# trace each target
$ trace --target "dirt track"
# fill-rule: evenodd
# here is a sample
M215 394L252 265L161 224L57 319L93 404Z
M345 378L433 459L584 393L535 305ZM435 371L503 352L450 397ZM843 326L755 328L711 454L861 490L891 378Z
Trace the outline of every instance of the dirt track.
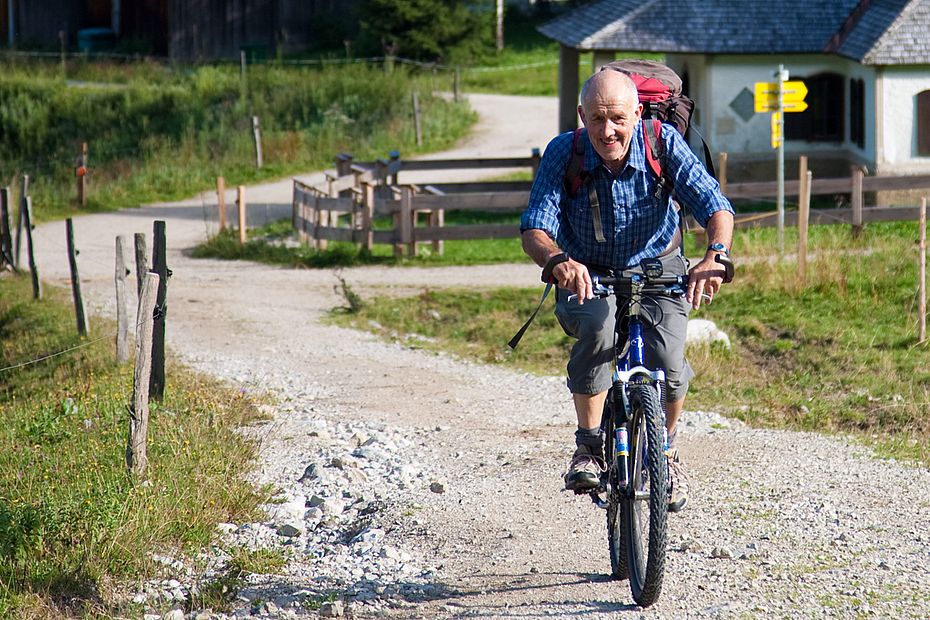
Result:
M238 384L271 388L287 405L265 432L258 479L292 488L317 447L294 411L307 411L326 424L350 422L395 430L412 441L404 457L424 463L431 479L442 481L445 493L433 493L423 484L398 493L384 515L390 541L434 569L430 594L381 606L354 606L357 616L541 618L546 617L853 617L930 617L928 506L928 471L875 460L867 451L843 441L810 435L743 429L711 415L685 414L684 449L697 492L688 510L672 518L667 582L660 603L646 612L633 607L626 584L610 582L602 514L588 502L562 493L560 476L570 453L574 418L561 378L542 378L471 364L321 324L322 315L341 301L333 292L336 276L329 271L287 270L261 265L189 259L184 252L215 229L211 197L183 202L78 218L75 223L82 282L94 314L112 314L113 243L116 234L150 233L154 218L167 221L170 269L168 345L181 360ZM526 155L531 147L543 148L554 129L556 102L550 98L474 97L482 121L473 137L447 157ZM527 264L481 268L398 269L358 268L341 274L357 290L366 295L383 287L432 288L438 279L464 285L537 283L537 269ZM68 283L63 223L53 223L36 230L40 274L51 283ZM258 218L289 212L290 181L248 189ZM315 568L310 562L264 581L255 598L295 592Z

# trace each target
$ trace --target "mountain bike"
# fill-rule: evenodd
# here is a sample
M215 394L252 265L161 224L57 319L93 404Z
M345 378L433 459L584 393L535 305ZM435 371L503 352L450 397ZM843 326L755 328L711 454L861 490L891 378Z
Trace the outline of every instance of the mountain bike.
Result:
M612 575L615 579L629 579L633 599L640 606L647 607L655 603L661 593L666 555L668 500L669 486L667 433L663 393L665 370L646 368L644 360L644 323L642 315L643 301L663 296L682 298L686 294L688 275L664 275L661 260L644 259L639 271L625 271L615 277L593 277L595 298L617 297L615 354L616 366L602 417L601 427L605 437L605 455L606 469L597 488L588 492L593 502L607 511L607 529ZM730 282L733 277L733 265L727 256L718 255L716 259L724 269L724 282Z

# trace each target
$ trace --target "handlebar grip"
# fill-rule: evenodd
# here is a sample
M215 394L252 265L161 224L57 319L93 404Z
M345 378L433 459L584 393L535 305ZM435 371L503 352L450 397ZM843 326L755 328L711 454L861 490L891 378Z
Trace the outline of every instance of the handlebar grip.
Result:
M731 259L726 255L717 253L714 260L724 266L725 274L723 279L725 283L731 283L734 277L735 268Z

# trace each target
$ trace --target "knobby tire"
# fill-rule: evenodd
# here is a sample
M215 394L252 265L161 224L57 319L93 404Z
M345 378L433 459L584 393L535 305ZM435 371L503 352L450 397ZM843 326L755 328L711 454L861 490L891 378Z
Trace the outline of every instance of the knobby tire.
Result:
M606 400L603 416L605 420L605 457L608 468L608 477L610 484L610 492L608 496L607 519L607 532L611 565L611 577L618 580L624 580L629 578L626 539L624 535L620 506L621 501L620 494L618 472L620 465L616 451L615 435L617 414L613 406L613 388Z
M620 517L624 536L631 591L635 602L642 607L648 607L658 600L663 582L666 554L668 502L667 473L667 460L664 449L663 416L658 393L653 385L637 384L629 387L629 397L631 418L629 423L630 477L637 491L649 490L649 500L636 500L632 493L620 493ZM648 523L646 518L648 508Z

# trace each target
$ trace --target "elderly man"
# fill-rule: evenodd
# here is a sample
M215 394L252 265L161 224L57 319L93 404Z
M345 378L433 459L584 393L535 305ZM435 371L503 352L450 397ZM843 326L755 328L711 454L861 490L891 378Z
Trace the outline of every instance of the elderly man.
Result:
M566 489L583 491L597 487L604 464L600 423L607 392L612 382L615 299L593 299L591 272L637 267L642 259L660 257L666 274L691 274L686 299L659 299L661 323L646 326L646 364L666 371L666 411L672 485L668 502L671 512L683 509L688 499L688 483L676 447L676 425L693 372L683 356L689 310L714 297L722 283L723 273L714 256L728 253L732 240L733 210L715 182L673 126L664 126L660 138L664 143L666 173L674 181L674 197L706 228L709 244L702 260L689 270L680 248L679 215L670 198L655 198L657 179L647 164L641 119L642 109L632 78L617 70L602 70L588 79L581 90L579 113L586 129L579 138L585 147L583 170L589 189L572 196L565 186L565 173L572 153L573 133L565 133L551 140L542 159L521 224L523 249L558 285L556 315L565 332L577 339L569 356L567 381L577 414L576 449L565 477ZM596 193L600 217L592 217L591 189ZM577 302L567 299L574 292Z

